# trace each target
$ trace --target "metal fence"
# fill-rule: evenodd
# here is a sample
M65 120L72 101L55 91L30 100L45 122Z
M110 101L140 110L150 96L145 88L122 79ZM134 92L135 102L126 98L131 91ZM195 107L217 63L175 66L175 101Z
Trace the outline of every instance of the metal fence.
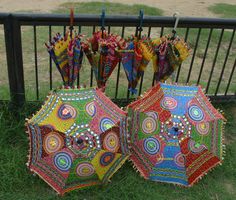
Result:
M236 90L235 69L236 65L235 38L236 19L198 18L181 18L179 21L177 32L189 42L192 48L192 52L190 57L183 65L179 67L174 78L176 82L187 84L201 84L206 88L206 92L213 101L221 101L236 100ZM54 67L51 59L48 56L46 64L44 58L39 50L39 46L43 46L43 42L39 41L43 35L46 35L45 42L52 38L54 28L61 28L61 32L65 33L66 28L69 24L69 15L43 14L18 14L0 13L0 22L3 26L6 52L7 69L9 86L10 101L20 107L27 99L27 91L32 97L31 90L33 91L33 98L29 100L40 100L40 95L42 88L39 73L42 60L47 67L48 81L48 90L53 88L54 76ZM108 32L112 31L119 32L123 37L136 32L140 22L139 16L106 16L105 22ZM144 16L143 23L143 34L154 37L169 33L175 22L173 17ZM115 101L127 101L131 98L128 89L128 83L120 79L125 79L123 75L122 65L119 63L113 75L112 80L113 85L110 96ZM75 15L74 24L79 32L85 32L89 34L88 28L91 34L96 28L100 26L100 15ZM142 78L139 85L139 94L144 90L153 84L153 73L150 66ZM88 85L93 86L95 83L92 70L88 68L86 70L87 78L81 73L78 79L78 84L81 84L81 76L88 81ZM24 72L28 70L27 76L33 78L34 86L29 86L26 92L26 76ZM25 48L29 43L32 47L26 51ZM27 62L24 62L24 58L28 56L31 55ZM39 32L40 27L44 28ZM27 31L26 38L24 36ZM0 95L0 100L3 100ZM30 70L28 69L30 64Z

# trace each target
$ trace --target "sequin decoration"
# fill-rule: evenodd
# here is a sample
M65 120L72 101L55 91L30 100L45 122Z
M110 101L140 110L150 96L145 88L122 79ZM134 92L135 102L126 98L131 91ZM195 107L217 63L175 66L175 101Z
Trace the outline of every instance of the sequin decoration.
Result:
M75 118L76 116L76 112L75 107L74 109L71 105L67 104L62 104L59 109L58 112L58 117L63 120L68 120L66 119Z
M100 162L102 166L108 166L111 162L112 164L113 159L114 161L115 155L115 154L111 152L105 152L101 155Z
M115 125L114 121L109 118L105 118L107 117L103 118L102 118L100 122L100 129L103 133L104 132L109 129L113 126Z
M44 139L43 144L44 149L46 152L46 153L50 154L58 151L63 147L64 143L63 139L59 134L55 132L50 132L52 133L47 134Z
M76 174L80 177L87 177L92 176L95 172L94 168L92 164L88 162L82 162L84 163L79 163L77 167L76 168Z
M69 171L70 167L71 169L72 162L72 158L68 153L64 152L61 152L57 153L54 157L54 164L56 167L58 169L63 172L65 172Z
M164 97L162 101L161 100L161 104L163 108L168 110L172 110L176 108L178 103L177 102L174 98L170 97Z
M157 126L156 120L155 119L151 117L148 117L144 119L142 123L142 129L144 133L148 134L152 133L156 130Z
M96 112L96 108L94 104L94 102L91 102L87 104L86 107L86 111L92 118L94 116Z
M190 118L194 121L202 121L204 117L204 113L203 112L198 106L194 105L193 105L189 107L188 112Z
M144 149L146 152L147 153L153 155L154 155L158 152L160 148L160 144L158 140L157 139L153 137L150 137L145 139L143 144L144 148Z
M105 149L111 152L116 152L119 147L119 139L116 133L114 132L109 132L105 137L103 141L103 145L104 149Z
M209 131L210 126L208 122L204 122L196 124L196 128L199 134L202 135L207 135Z

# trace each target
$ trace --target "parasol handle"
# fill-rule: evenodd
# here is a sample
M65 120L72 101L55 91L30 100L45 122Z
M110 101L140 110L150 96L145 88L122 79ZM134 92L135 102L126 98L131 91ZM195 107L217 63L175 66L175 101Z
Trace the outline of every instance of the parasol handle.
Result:
M173 35L173 38L175 38L176 32L177 27L179 22L180 16L179 12L175 12L173 16L175 19L175 23L174 27L172 31Z
M103 7L101 17L101 26L102 34L102 38L104 38L105 22L105 10Z
M72 39L72 32L74 28L73 29L74 19L74 10L72 7L70 10L70 28L69 26L70 32L70 36Z
M143 30L142 26L143 28L143 22L144 14L143 10L140 10L139 15L139 21L140 19L139 26L137 28L136 37L137 35L140 39L141 37L141 33Z

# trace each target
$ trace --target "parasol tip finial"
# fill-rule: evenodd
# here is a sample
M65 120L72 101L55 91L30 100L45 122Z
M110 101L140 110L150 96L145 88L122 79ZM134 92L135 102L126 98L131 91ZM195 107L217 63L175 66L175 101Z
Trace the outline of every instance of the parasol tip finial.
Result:
M175 18L179 16L181 14L177 11L173 14L173 18L174 16Z
M70 27L73 27L74 21L74 8L70 8Z

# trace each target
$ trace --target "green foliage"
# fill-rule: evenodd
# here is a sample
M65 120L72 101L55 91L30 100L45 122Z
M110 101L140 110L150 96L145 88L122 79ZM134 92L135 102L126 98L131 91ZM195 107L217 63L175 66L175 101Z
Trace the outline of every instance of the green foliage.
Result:
M232 5L233 4L220 3L216 3L218 4L215 4L209 7L208 9L212 12L219 15L224 18L236 18L236 4Z

